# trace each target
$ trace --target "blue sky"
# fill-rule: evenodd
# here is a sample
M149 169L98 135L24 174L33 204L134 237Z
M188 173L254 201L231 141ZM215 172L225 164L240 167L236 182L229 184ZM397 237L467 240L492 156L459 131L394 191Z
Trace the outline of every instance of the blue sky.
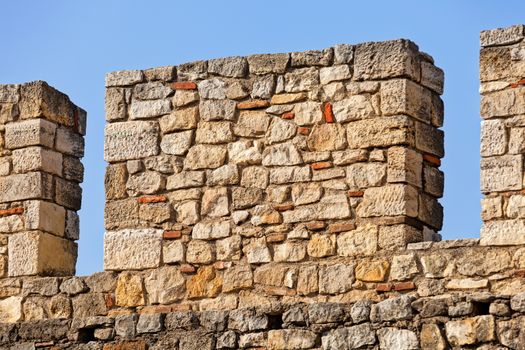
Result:
M407 38L417 43L421 49L434 57L436 64L445 70L445 119L446 155L442 167L446 175L445 196L441 201L445 208L445 224L442 233L445 239L475 237L479 236L479 123L478 68L479 32L484 29L503 27L524 22L525 4L523 0L490 1L484 0L468 1L452 0L430 1L282 1L215 1L55 0L37 1L2 1L0 8L2 19L2 52L0 56L0 83L19 83L38 79L45 80L58 89L68 94L74 102L88 111L83 206L81 212L81 234L77 274L83 275L102 270L103 244L104 163L103 157L104 101L104 76L106 72L124 69L140 69L224 56L272 52L286 52L329 47L335 44Z

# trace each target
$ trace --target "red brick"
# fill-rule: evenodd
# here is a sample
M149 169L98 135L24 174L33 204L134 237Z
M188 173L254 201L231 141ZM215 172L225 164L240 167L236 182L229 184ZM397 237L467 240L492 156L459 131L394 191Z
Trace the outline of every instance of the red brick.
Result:
M163 239L169 240L172 239L178 239L182 237L182 231L178 230L174 231L164 231L163 234Z
M434 166L439 167L441 164L441 160L437 157L433 155L429 154L424 154L423 156L423 160L429 163Z
M197 84L193 82L175 82L171 84L172 89L177 90L196 90L197 88Z
M387 283L376 284L376 291L379 292L387 292L391 291L392 287L391 284Z
M287 113L283 113L281 117L283 118L281 119L294 119L295 115L295 113L293 112L285 112Z
M525 269L518 269L513 272L513 275L516 277L525 277Z
M327 102L323 105L323 113L324 119L326 123L332 123L335 121L332 109L332 107L331 103Z
M141 204L148 203L154 203L167 202L168 200L169 199L165 196L163 195L160 195L156 196L146 196L140 197L137 199L139 203L143 203Z
M277 204L272 207L277 211L286 211L294 209L294 205L292 204Z
M242 110L256 109L265 108L269 106L271 106L270 105L269 101L265 100L251 100L247 101L239 102L237 104L237 109Z
M513 88L515 88L521 85L525 85L525 79L521 79L518 81L510 84L510 86Z
M328 162L324 161L326 162L321 162L313 163L311 166L312 169L314 170L318 170L325 169L333 167L333 164L330 162Z
M395 283L394 288L395 291L399 291L412 290L416 288L414 282L410 281L408 282L403 282Z
M348 191L348 196L351 197L363 197L364 195L364 191L360 190L357 190L353 191Z
M197 269L193 266L189 264L182 264L180 267L180 272L183 273L194 273L196 270Z
M14 208L0 210L0 216L5 216L19 214L23 214L24 212L24 208L22 207L16 207Z
M226 269L225 262L223 261L218 261L214 263L213 266L215 270L222 270Z
M326 227L326 223L322 221L310 221L305 224L306 228L313 231L321 230L325 228Z
M355 229L355 223L351 222L346 222L348 223L338 223L330 224L328 230L329 233L336 233L350 231Z
M310 134L310 129L306 127L298 127L297 129L298 133L302 135L306 135L306 136Z
M113 308L115 304L115 300L114 299L113 294L109 293L104 295L105 302L107 309L109 309Z

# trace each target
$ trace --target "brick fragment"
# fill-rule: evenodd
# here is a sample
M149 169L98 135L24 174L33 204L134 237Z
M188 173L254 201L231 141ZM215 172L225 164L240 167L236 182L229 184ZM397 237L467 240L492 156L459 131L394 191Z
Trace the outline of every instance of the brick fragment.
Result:
M173 230L175 231L165 231L163 234L163 239L167 239L168 240L173 239L177 239L181 238L182 234L182 231L178 230Z
M331 103L327 102L323 105L323 116L326 123L332 123L335 121Z
M397 291L414 290L416 287L414 283L415 282L409 281L407 282L403 282L395 283L394 286L394 290Z
M295 113L293 112L285 112L287 113L283 113L281 117L283 118L281 119L288 119L286 120L294 119L295 117Z
M0 210L0 216L6 216L18 214L23 214L24 212L24 208L22 207L15 207L17 208L12 208L8 209Z
M319 170L323 169L332 168L333 166L332 162L319 162L311 164L311 168L314 170Z
M227 268L226 263L223 261L218 261L214 263L213 266L215 270L223 270Z
M104 295L105 305L106 303L106 308L109 309L113 308L115 305L115 301L114 297L112 293L109 293Z
M197 84L193 82L175 82L171 84L172 89L177 90L196 90L197 88Z
M364 195L364 191L358 190L354 190L356 191L348 191L348 196L351 197L363 197Z
M294 205L292 204L277 204L272 207L277 211L285 211L292 210L294 209Z
M168 198L166 196L162 195L159 195L155 196L143 196L138 198L137 201L142 204L149 203L154 203L167 202L168 200Z
M387 292L391 291L392 287L393 286L389 283L381 283L376 285L376 291L379 292Z
M513 275L516 277L525 277L525 269L518 269L513 272Z
M310 129L306 127L298 127L297 130L299 134L305 135L309 135L310 133Z
M266 238L266 242L269 243L274 243L281 242L285 241L286 237L287 236L283 233L275 233L268 235Z
M182 264L180 267L180 272L183 273L194 273L196 270L197 269L193 266L189 264Z
M240 110L259 109L269 107L270 105L269 101L265 100L251 100L247 101L239 102L237 104L237 109Z
M323 221L310 221L305 224L305 227L310 230L315 231L321 230L325 228L326 227L326 223Z
M346 222L348 223L340 223L330 224L328 228L328 232L331 233L336 233L350 231L355 229L356 228L355 223L351 222Z
M441 165L441 160L437 157L433 155L429 154L424 154L423 156L423 160L427 162L431 165L438 167Z
M525 79L521 79L516 82L510 84L510 87L515 88L522 85L525 85Z

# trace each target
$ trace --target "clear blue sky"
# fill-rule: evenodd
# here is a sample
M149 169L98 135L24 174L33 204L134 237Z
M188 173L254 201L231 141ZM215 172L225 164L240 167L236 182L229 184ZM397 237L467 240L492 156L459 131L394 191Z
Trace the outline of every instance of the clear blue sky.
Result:
M38 79L45 80L58 89L68 94L74 102L88 111L84 190L77 274L87 274L102 270L103 244L104 164L103 155L104 102L104 76L106 72L125 69L140 69L224 56L272 52L285 52L324 48L340 43L355 43L408 37L434 57L436 64L445 70L445 117L446 155L442 167L446 175L445 196L441 201L445 208L445 224L442 233L445 239L478 237L480 224L479 211L479 122L478 69L479 32L484 29L503 27L524 22L525 4L524 0L490 1L486 0L394 1L274 1L221 1L49 0L44 1L6 0L0 4L2 23L2 51L0 55L0 83L19 83Z

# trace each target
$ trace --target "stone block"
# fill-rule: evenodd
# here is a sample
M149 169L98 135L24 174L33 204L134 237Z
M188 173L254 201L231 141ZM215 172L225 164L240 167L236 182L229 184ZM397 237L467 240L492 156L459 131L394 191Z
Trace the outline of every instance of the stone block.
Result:
M228 77L240 78L245 76L248 71L248 63L245 57L233 56L235 57L230 57L214 59L208 61L208 72L211 73L223 76Z
M318 335L313 332L309 330L291 329L285 329L283 330L270 330L268 333L268 349L276 350L299 349L308 349L313 348L316 344Z
M423 160L421 154L413 150L402 147L389 147L387 156L388 162L388 171L387 182L405 182L413 185L417 187L422 187L422 170Z
M81 207L82 189L78 183L65 180L56 177L55 182L55 199L56 203L70 209L75 210L79 210Z
M362 202L357 206L357 214L361 217L369 217L392 216L404 215L412 217L416 217L418 214L418 194L416 189L412 186L400 184L393 184L380 187L373 187L365 190Z
M62 154L57 152L40 147L34 146L20 149L16 149L12 151L13 171L16 173L24 173L34 171L42 171L61 176L63 169L62 170L63 159Z
M52 176L41 172L31 172L29 173L13 175L0 178L0 202L9 202L28 199L47 199L51 200L53 196Z
M25 228L28 230L38 230L47 232L59 236L64 236L66 225L66 211L63 207L53 203L39 200L35 200L33 201L26 201L24 204L24 216Z
M106 74L105 83L106 87L117 86L122 86L133 85L142 82L144 78L143 72L139 70L124 70L120 71L117 71Z
M484 315L463 319L465 320L450 321L445 324L445 329L447 338L450 344L457 347L466 345L475 344L479 342L486 342L495 340L495 323L493 315Z
M346 169L346 181L351 189L364 189L370 187L375 187L383 185L387 172L387 168L385 164L381 163L374 162L372 163L357 163L349 165Z
M371 225L367 225L365 226L361 226L356 229L339 234L337 238L337 254L341 256L369 256L375 254L378 248L378 230L377 226Z
M134 159L144 158L150 156L156 156L159 152L158 142L159 134L159 129L157 123L144 121L135 121L131 122L120 122L106 125L105 134L105 161L112 162Z
M483 245L514 245L525 244L525 221L521 219L515 219L511 220L504 220L488 221L483 223L480 234L481 239L480 244Z
M127 270L153 268L160 266L162 247L162 230L150 229L127 229L118 231L109 231L105 233L104 250L104 268L107 270Z
M481 191L484 193L491 192L515 190L519 190L523 188L522 180L522 155L506 155L504 156L490 157L481 159Z
M185 130L195 128L197 124L199 116L199 107L188 107L186 108L178 109L168 115L161 117L159 121L161 131L164 133L167 133L180 130Z
M319 277L319 292L323 294L341 294L346 292L350 290L354 281L354 266L351 264L336 264L334 265L324 266L320 268Z
M44 119L32 119L14 123L10 123L5 126L5 147L8 149L13 149L31 146L36 146L38 145L53 148L57 125Z
M152 82L140 84L135 85L133 89L133 97L140 100L161 100L166 98L172 94L173 90L169 87L160 82ZM164 75L168 76L173 75L174 67L169 67L167 71L171 70L172 71ZM171 76L167 78L171 81ZM160 103L164 105L164 102ZM165 80L164 78L160 80ZM151 73L151 69L149 72Z
M10 235L8 243L9 254L8 261L8 273L11 277L32 275L49 276L68 276L74 274L77 254L77 246L74 242L67 240L39 231L30 231Z
M163 304L169 304L180 300L184 297L185 289L185 278L176 266L165 266L160 268L149 271L144 278L144 284L147 294L147 300L149 304L154 304L158 303Z
M480 34L480 46L489 46L510 45L523 40L525 31L523 25L515 25L505 28L501 28L483 31Z
M381 95L381 109L383 115L394 115L403 114L411 116L426 123L430 123L432 119L433 114L441 112L435 110L433 104L431 91L414 82L407 79L397 79L387 81L382 83L380 91Z
M513 115L525 114L525 87L518 87L513 89L507 89L493 92L489 94L485 94L481 96L480 114L485 119L499 117L505 117Z
M420 65L418 57L418 49L416 45L410 41L402 39L391 41L366 43L357 45L355 50L354 65L354 79L359 80L367 80L382 79L400 77L408 77L415 81L419 81L420 77Z
M201 120L208 121L229 120L231 121L235 119L236 102L231 100L222 99L220 100L201 100L199 106L199 111Z
M67 128L61 127L57 129L56 135L55 148L58 152L80 158L84 157L84 138L79 134Z
M327 124L315 125L308 137L307 143L309 150L314 151L330 151L341 150L345 149L347 145L345 129L341 124Z
M383 117L366 120L359 120L347 124L347 135L349 148L354 149L374 147L384 147L398 145L415 145L415 127L414 122L405 116L392 116L390 117Z
M291 67L314 66L327 66L331 64L333 60L333 49L331 48L321 50L310 50L302 52L295 52L291 53Z
M372 329L370 324L367 323L350 327L340 328L331 331L322 337L322 341L323 349L332 350L355 349L374 345L376 341L375 333Z
M250 73L259 75L264 74L272 73L281 74L285 73L287 68L290 57L290 55L286 53L281 54L259 54L248 56L247 60L249 64L249 69Z
M416 122L416 148L421 151L434 155L440 158L443 158L445 154L444 151L444 133L442 130L438 129L433 126L420 122Z
M308 91L319 85L319 74L318 70L312 67L313 68L307 68L295 69L292 71L285 74L284 79L284 90L289 93L303 92Z
M209 169L213 169L217 168L221 166L225 163L226 159L227 150L225 147L216 145L204 145L200 144L192 147L189 150L184 161L184 168L190 170Z
M418 339L417 334L412 331L404 329L400 329L392 327L386 327L378 330L377 334L379 339L379 345L380 349L387 349L406 350L419 349L419 343Z

